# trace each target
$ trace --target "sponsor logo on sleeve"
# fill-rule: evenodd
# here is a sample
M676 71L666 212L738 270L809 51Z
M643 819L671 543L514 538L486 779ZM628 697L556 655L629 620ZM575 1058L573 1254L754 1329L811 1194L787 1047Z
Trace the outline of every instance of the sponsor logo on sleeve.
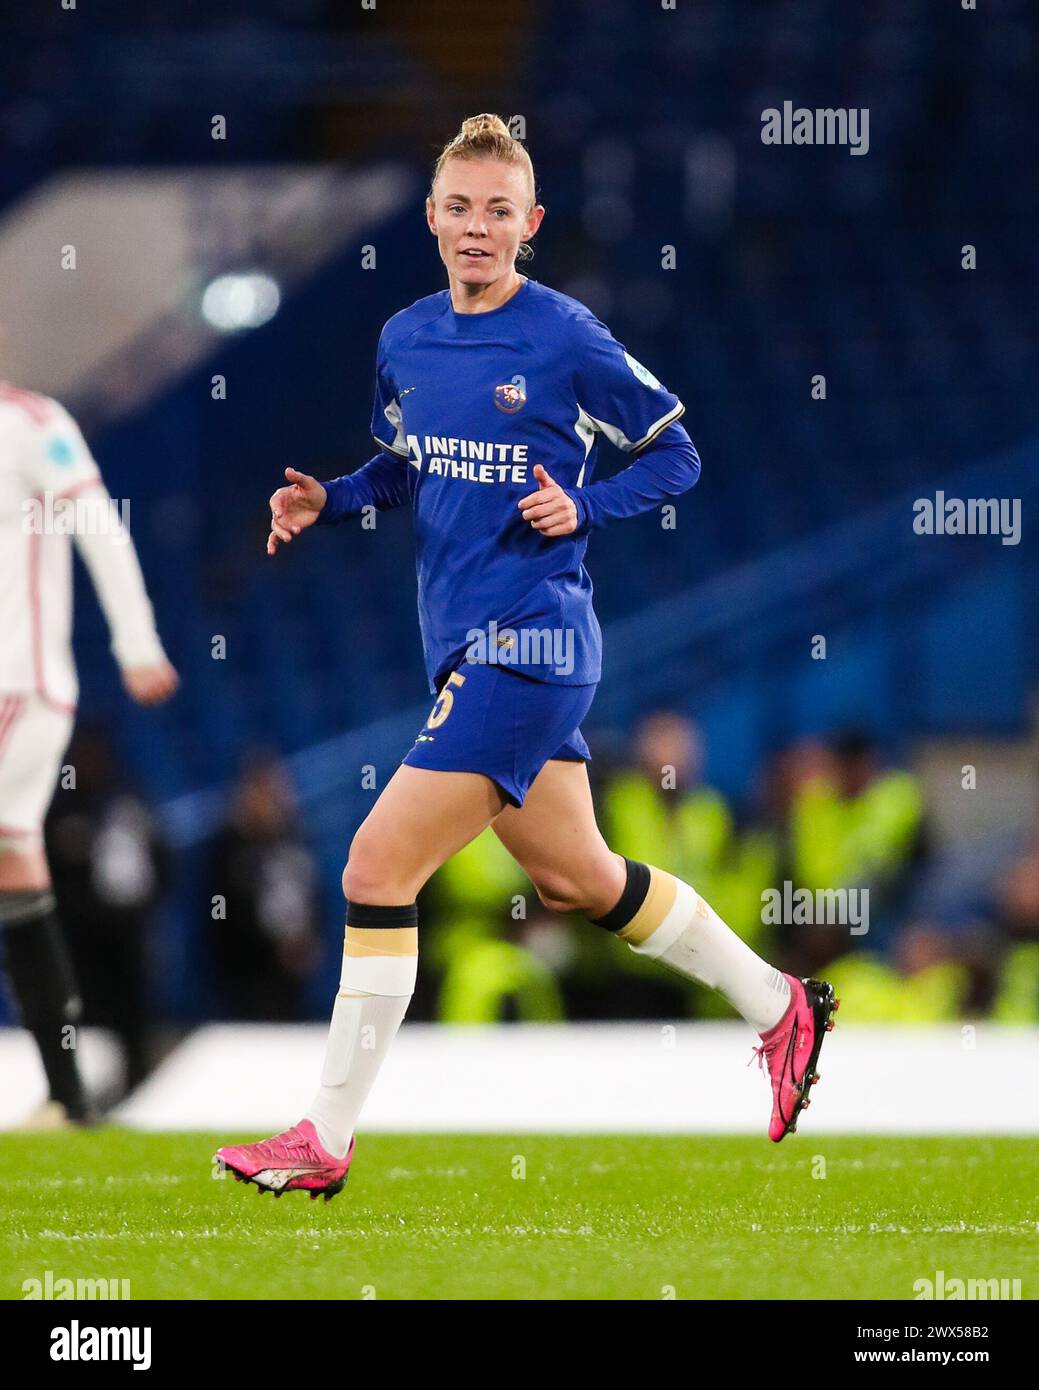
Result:
M653 389L663 389L660 381L642 364L628 353L624 351L624 358L635 377L645 385Z

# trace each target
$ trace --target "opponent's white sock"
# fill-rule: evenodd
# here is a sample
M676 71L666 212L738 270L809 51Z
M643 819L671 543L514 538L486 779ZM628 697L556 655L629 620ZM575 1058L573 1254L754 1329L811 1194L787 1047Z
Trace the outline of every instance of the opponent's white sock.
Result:
M785 976L754 953L749 946L736 935L689 884L653 866L641 866L649 871L649 885L642 902L628 923L615 931L617 936L627 941L632 950L656 960L675 972L716 989L761 1034L778 1024L790 1003L790 986Z
M385 1056L404 1017L414 990L417 972L417 912L414 904L404 908L385 908L349 904L340 989L334 1004L320 1087L305 1116L314 1124L322 1147L338 1157L345 1157L359 1115ZM354 925L359 921L384 925Z

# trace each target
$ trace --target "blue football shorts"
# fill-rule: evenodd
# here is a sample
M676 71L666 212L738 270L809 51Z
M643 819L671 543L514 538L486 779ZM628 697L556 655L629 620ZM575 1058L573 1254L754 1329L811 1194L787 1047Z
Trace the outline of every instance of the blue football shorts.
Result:
M589 761L591 754L579 726L594 698L596 684L566 686L539 681L499 665L463 661L445 680L425 724L402 763L419 768L482 773L494 781L511 804L521 807L531 784L548 760Z

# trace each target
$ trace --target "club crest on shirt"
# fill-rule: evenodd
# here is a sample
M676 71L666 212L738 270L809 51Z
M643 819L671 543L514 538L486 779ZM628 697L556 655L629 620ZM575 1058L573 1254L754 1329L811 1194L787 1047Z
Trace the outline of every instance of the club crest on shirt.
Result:
M526 401L526 396L522 388L517 383L506 383L496 386L494 393L494 402L497 408L506 414L513 414L520 410Z

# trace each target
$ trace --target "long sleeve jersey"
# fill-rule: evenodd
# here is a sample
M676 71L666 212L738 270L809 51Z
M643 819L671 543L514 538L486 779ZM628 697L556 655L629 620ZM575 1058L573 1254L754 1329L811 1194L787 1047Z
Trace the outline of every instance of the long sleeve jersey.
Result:
M513 669L536 679L563 684L595 684L601 675L601 634L592 603L593 588L584 561L589 531L610 521L643 512L692 488L700 474L700 459L680 420L685 408L580 302L528 279L502 307L484 313L459 314L446 290L420 300L387 321L379 341L372 432L381 452L353 473L326 483L327 500L318 522L332 524L372 506L381 511L410 502L414 509L420 626L431 692L436 690L480 634L573 632L574 663L563 674L553 662L551 641L515 643ZM532 468L539 462L576 503L578 528L567 536L545 537L523 519L517 502L539 487ZM600 435L633 459L614 477L594 482Z
M79 693L71 642L73 603L71 548L73 541L87 566L110 630L113 654L122 668L155 663L165 658L136 555L120 510L106 492L98 467L71 415L55 400L0 382L0 693L34 692L57 707L74 708Z

